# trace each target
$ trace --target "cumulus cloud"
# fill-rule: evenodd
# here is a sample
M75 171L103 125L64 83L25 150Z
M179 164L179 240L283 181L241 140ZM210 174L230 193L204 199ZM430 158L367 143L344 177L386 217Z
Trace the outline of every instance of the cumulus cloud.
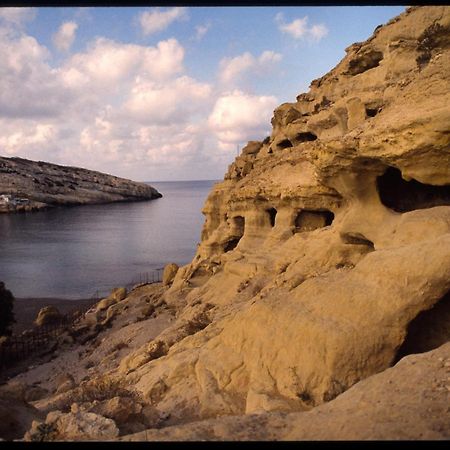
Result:
M328 30L326 26L322 24L317 24L319 25L314 25L310 28L309 32L312 39L318 41L319 41L328 34Z
M241 144L253 139L259 139L265 134L267 134L270 128L270 119L278 102L275 96L259 96L247 94L239 90L235 90L230 93L220 96L217 100L209 117L208 122L211 130L216 134L222 148L228 149L237 144Z
M233 58L225 58L220 61L219 68L219 78L222 83L229 84L241 81L248 75L261 75L273 68L282 58L281 54L271 51L264 51L259 57L255 57L251 53L246 52Z
M4 30L0 26L0 72L2 76L2 88L0 92L0 148L4 154L79 166L144 180L155 178L170 178L175 165L180 177L191 159L202 150L207 128L198 126L202 118L207 117L213 103L212 86L199 82L183 73L184 48L176 39L163 40L152 46L126 44L103 38L97 38L85 50L69 56L60 65L52 66L51 53L34 38L21 31Z
M64 89L57 75L57 71L48 64L50 53L47 48L39 44L36 39L25 34L17 35L14 31L2 29L0 33L0 68L2 88L0 90L0 117L8 117L12 118L27 117L31 118L36 117L47 118L56 116L62 111L66 104L72 100L72 92Z
M138 77L155 80L165 80L173 77L183 71L184 49L175 38L160 42L154 47L120 43L104 38L97 38L86 52L74 54L62 68L62 74L67 84L75 87L94 87L102 91L109 89L113 86L118 87L120 83L131 82Z
M2 7L0 10L0 21L3 22L13 24L17 26L21 26L26 22L30 21L34 19L36 15L36 9L31 7Z
M73 22L74 21L70 21L62 24L58 30L53 36L53 42L56 48L61 51L68 51L74 42L75 38L76 31L78 27L77 23Z
M156 83L151 81L143 82L139 80L132 89L130 96L125 106L125 114L134 118L141 123L154 124L159 124L182 123L192 118L195 113L201 111L209 102L212 87L207 84L199 83L187 76L183 76L174 80L163 83Z
M195 27L196 32L196 36L195 36L197 41L200 41L210 29L211 25L209 23L204 25L199 25Z
M252 95L228 86L214 86L187 75L184 66L185 48L175 39L163 40L151 46L124 43L101 37L93 39L85 49L69 55L57 64L50 51L20 27L0 25L0 69L2 85L0 92L0 149L4 154L89 168L131 178L145 180L195 177L206 173L212 177L220 175L234 154L236 144L243 145L247 140L260 139L270 131L270 118L277 103L276 97ZM232 58L222 64L221 69L226 72L225 78L233 82L241 76L267 70L281 60L281 55L269 50L256 56L245 54L243 58Z
M319 41L328 34L328 28L323 24L315 24L311 26L308 25L308 16L301 18L294 19L292 22L285 22L283 13L279 13L275 16L275 20L278 25L278 27L281 32L289 35L293 38L297 40L305 38L318 42Z
M188 16L187 9L184 7L174 7L162 12L159 8L150 11L146 11L140 14L139 18L139 22L144 35L148 35L160 32L169 27L169 25L176 21L186 20Z

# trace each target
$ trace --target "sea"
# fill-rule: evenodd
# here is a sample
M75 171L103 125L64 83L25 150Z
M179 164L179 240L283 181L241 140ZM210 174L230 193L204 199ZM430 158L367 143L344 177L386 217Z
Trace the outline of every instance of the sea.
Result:
M181 266L190 262L195 254L200 238L204 217L201 211L208 194L216 180L200 181L150 182L164 197L150 201L62 207L37 212L10 214L0 214L0 279L16 298L44 298L79 299L105 295L114 287L134 284L152 277L168 263L173 262Z

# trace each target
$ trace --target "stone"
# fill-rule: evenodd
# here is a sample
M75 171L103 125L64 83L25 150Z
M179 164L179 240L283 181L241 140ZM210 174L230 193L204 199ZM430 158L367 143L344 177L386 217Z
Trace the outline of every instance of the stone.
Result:
M32 427L27 433L24 438L25 441L101 441L113 440L119 436L119 430L113 420L91 412L79 411L75 413L63 413L59 410L48 414L44 423L34 422Z
M174 279L178 271L179 267L178 265L174 263L169 263L171 264L167 264L164 268L163 275L163 282L162 280L164 286L170 285Z
M119 302L126 298L127 294L127 289L124 287L119 287L112 290L110 295L109 298L116 301L117 302Z
M244 155L255 155L259 152L263 145L262 142L258 141L249 141L246 146L243 147L241 154Z
M76 387L76 384L74 378L71 374L67 373L63 373L63 374L58 375L55 380L55 383L57 387L56 392L56 394L60 394L68 391Z
M115 298L108 297L99 301L96 306L96 311L103 311L107 309L114 304L117 303L118 300Z
M38 314L35 320L35 324L38 326L42 326L60 323L63 318L63 316L55 306L47 306L40 309Z
M117 396L100 403L92 408L91 411L102 416L112 419L119 427L127 423L130 419L132 420L134 415L141 413L142 409L142 405L130 397L123 397Z

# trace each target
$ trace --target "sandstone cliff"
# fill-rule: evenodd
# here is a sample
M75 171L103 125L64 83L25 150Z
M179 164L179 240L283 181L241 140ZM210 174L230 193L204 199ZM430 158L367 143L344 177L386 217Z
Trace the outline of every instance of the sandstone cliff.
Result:
M10 158L0 157L0 194L6 195L5 201L0 201L0 212L26 211L61 205L70 205L93 204L126 201L148 200L161 197L160 193L151 186L98 172L75 167L62 166L41 161L37 162L19 158Z
M450 9L446 7L415 7L376 30L368 40L348 47L346 57L325 76L312 82L310 91L299 95L295 102L281 105L274 111L272 135L263 141L249 143L229 169L224 181L214 187L203 209L206 218L200 246L192 263L180 269L165 299L172 306L186 305L180 316L196 308L204 328L188 339L159 338L166 344L166 356L152 360L147 347L121 364L124 372L147 396L162 379L167 388L157 404L182 420L190 416L201 417L310 408L330 400L364 378L388 368L397 361L404 345L421 350L450 338L448 292L450 288L450 72ZM434 314L433 325L418 343L411 343L408 327L422 312L442 305L442 312Z
M262 141L249 143L230 167L224 181L214 187L204 207L205 221L201 243L191 264L177 269L171 266L163 285L137 287L121 301L105 301L86 314L73 338L81 346L77 355L66 342L57 358L18 377L17 381L40 384L48 391L32 404L42 413L48 413L44 428L53 430L48 439L74 439L74 423L95 419L100 434L103 419L113 420L119 429L111 427L110 438L150 429L173 426L162 431L149 430L128 439L421 439L449 439L450 433L448 370L450 330L450 72L450 8L442 6L411 8L376 31L367 41L350 46L344 59L325 76L312 82L310 91L299 95L295 102L281 105L274 113L272 135ZM57 376L70 370L78 387L58 390ZM131 398L139 408L125 419L116 397ZM41 436L36 423L27 438Z

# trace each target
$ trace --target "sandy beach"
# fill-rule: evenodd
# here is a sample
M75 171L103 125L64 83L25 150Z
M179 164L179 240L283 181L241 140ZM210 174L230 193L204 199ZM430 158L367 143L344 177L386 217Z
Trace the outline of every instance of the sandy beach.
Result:
M13 327L14 334L19 334L23 331L33 326L33 322L37 316L40 309L46 306L55 306L63 315L70 312L77 308L82 308L90 304L96 303L94 299L71 299L49 298L15 298L14 305L14 314L16 321Z

